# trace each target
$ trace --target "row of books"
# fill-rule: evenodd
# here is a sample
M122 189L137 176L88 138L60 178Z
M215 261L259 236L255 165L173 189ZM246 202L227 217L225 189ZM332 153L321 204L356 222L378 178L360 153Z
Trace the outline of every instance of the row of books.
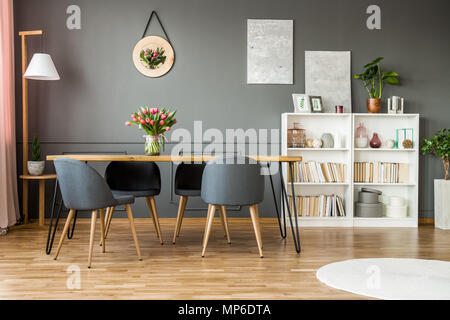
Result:
M374 162L354 162L354 182L367 183L409 183L409 169L407 163Z
M289 174L289 182L314 183L341 183L345 182L345 178L347 173L347 168L346 164L340 163L321 162L311 161L307 162L298 162L294 163L293 170L293 178L292 180Z
M344 201L340 196L334 195L305 196L297 196L295 200L296 201L297 215L305 217L309 216L314 217L341 217L346 216L345 212ZM293 197L289 195L289 203L292 215L294 215L293 206Z

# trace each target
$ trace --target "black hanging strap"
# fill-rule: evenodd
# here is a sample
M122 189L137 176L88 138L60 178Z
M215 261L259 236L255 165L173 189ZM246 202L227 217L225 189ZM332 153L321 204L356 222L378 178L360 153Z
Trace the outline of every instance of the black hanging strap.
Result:
M143 34L142 37L143 38L144 38L148 30L151 20L154 14L158 21L165 36L170 45L172 45L170 40L165 30L157 13L153 10L149 18Z

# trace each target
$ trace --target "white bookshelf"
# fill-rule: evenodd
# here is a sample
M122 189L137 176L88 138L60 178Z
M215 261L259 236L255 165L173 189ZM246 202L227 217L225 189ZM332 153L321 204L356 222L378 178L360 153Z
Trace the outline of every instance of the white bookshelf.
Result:
M419 131L419 114L375 114L357 113L353 114L311 113L284 113L281 118L282 126L282 155L302 156L304 161L309 161L345 163L347 167L347 175L344 183L293 183L296 196L314 196L322 194L336 194L344 198L346 217L298 217L300 226L347 227L418 227L418 207ZM408 216L404 218L389 218L385 216L385 205L383 207L383 218L362 218L354 216L354 202L357 201L358 193L362 187L373 187L383 192L381 199L384 204L388 202L389 196L401 196L406 200L408 207ZM354 183L353 163L356 162L400 162L409 164L409 183ZM414 128L413 149L387 149L382 147L378 149L366 148L354 148L354 131L362 121L367 129L370 140L374 132L377 132L382 142L388 139L396 140L396 129L407 128ZM299 123L300 128L305 129L306 138L320 138L323 133L330 133L334 136L339 135L343 144L334 148L287 148L287 129L292 128L294 122ZM287 193L291 195L291 185L287 181L288 166L284 164L283 169Z

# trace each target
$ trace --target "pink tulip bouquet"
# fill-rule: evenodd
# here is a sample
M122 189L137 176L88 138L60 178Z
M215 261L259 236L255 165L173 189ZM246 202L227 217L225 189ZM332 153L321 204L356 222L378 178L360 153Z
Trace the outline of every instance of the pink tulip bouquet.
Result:
M160 145L162 144L164 150L166 138L164 135L166 132L170 131L172 126L178 122L174 117L177 111L176 110L171 112L165 108L158 109L157 107L153 108L149 108L146 106L140 108L140 111L136 112L131 115L131 121L128 121L124 124L127 126L136 125L147 133L146 137L145 152L146 155L160 155Z
M154 69L159 68L159 65L164 63L166 61L165 50L162 48L151 49L147 48L147 49L142 50L140 54L141 61L143 61L150 69Z

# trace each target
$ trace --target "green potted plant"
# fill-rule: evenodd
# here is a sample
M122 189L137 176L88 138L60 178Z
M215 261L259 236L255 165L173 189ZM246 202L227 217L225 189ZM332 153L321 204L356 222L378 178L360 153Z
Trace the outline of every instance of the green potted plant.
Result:
M399 81L397 77L400 76L395 72L385 72L381 70L380 63L384 58L383 57L379 57L374 60L363 67L365 69L363 73L354 75L354 79L360 79L363 83L365 89L367 90L369 97L367 100L367 108L369 113L379 113L381 106L381 99L384 87L387 84L394 85L398 85Z
M40 143L37 135L35 135L32 144L32 160L27 162L28 171L30 175L34 176L38 176L43 174L45 167L45 161L42 160L41 157Z
M450 151L450 130L448 129L441 130L430 139L425 139L422 148L423 154L432 154L440 158L443 162L445 173L445 179L434 179L434 194L435 216L435 227L443 229L450 229L450 180L449 173Z

